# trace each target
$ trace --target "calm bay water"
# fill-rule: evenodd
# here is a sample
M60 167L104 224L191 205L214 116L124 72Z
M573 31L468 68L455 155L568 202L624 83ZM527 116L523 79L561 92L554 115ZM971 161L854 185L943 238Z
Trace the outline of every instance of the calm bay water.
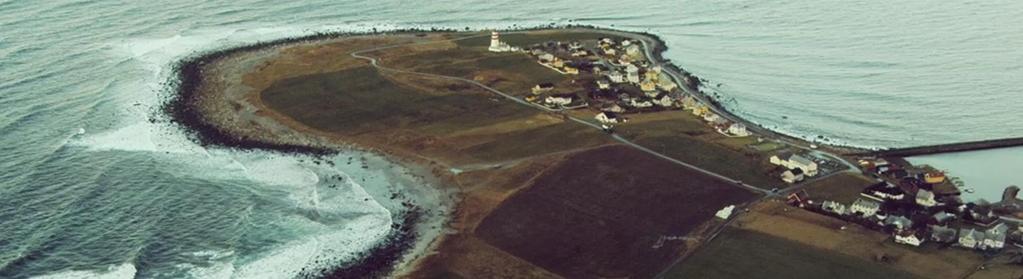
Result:
M376 244L387 231L390 215L380 193L413 182L400 178L403 171L371 157L371 169L348 163L348 157L361 158L364 154L346 153L332 159L337 167L316 164L305 158L267 153L207 149L194 145L156 113L172 63L193 52L325 30L361 30L421 26L488 28L559 23L591 24L660 34L671 49L664 55L707 80L729 108L754 121L793 134L811 137L821 135L845 144L872 147L908 146L1023 135L1020 106L1023 72L1023 1L936 2L932 1L651 1L626 4L619 1L554 2L550 1L450 1L439 3L404 1L304 1L290 4L277 1L168 1L0 1L0 204L0 277L50 276L55 277L287 277L327 256L341 258ZM973 183L975 170L990 171L985 177L1007 178L992 185L1021 180L1018 148L1007 154L998 151L920 158ZM1006 167L1010 173L980 166L994 162ZM349 177L343 183L329 180L335 174Z

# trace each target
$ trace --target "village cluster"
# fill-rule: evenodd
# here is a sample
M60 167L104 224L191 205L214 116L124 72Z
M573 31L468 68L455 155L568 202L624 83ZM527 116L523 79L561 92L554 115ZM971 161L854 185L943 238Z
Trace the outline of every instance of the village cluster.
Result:
M576 75L572 82L579 86L558 85L551 83L541 83L533 87L525 100L551 110L591 108L597 111L595 118L608 130L627 121L626 114L674 109L684 109L703 119L727 136L743 137L751 135L742 123L734 123L712 112L709 107L679 88L679 81L660 66L651 64L640 41L625 39L601 38L591 42L573 41L569 42L553 41L532 45L525 49L511 46L501 41L498 33L493 31L489 50L495 52L505 52L522 51L534 57L539 64L565 75ZM691 87L693 82L686 76L682 82Z
M995 203L983 201L963 203L954 187L946 187L948 182L944 174L939 172L903 168L882 158L868 158L860 161L864 171L880 181L865 188L851 205L828 200L814 200L804 191L796 192L788 196L788 202L792 205L859 224L869 228L892 234L896 243L919 246L927 241L946 246L954 246L994 253L1011 244L1023 249L1023 220L1017 218L1023 210L1023 201L1017 198L1018 187L1010 186L1005 190L1002 200Z

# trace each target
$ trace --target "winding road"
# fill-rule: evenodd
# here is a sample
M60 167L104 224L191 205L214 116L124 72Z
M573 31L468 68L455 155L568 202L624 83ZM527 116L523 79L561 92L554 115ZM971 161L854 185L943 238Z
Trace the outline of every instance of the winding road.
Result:
M541 107L481 83L474 80L458 77L396 69L380 65L377 59L363 54L370 52L413 45L445 42L463 40L488 36L490 34L481 34L451 39L397 44L377 47L355 51L350 53L352 57L365 60L378 70L395 73L407 74L465 82L479 87L519 104L543 111L548 111ZM637 144L616 134L611 133L611 138L623 144L637 149L668 161L691 169L752 192L773 196L779 194L769 190L753 186L743 182L679 160ZM602 127L594 123L564 114L569 120L603 131ZM652 57L646 40L640 39L646 49L648 57ZM680 81L675 73L671 73L676 82ZM520 32L505 32L505 34L522 33Z

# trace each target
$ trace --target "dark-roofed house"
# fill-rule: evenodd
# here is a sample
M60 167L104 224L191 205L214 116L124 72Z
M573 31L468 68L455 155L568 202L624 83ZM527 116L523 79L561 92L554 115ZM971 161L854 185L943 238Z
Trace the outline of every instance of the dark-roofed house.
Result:
M934 226L930 226L931 234L930 240L934 242L943 243L952 243L956 241L956 230L952 228L945 226Z
M789 183L795 183L801 181L805 178L803 171L799 168L794 168L796 169L787 170L781 174L781 178L784 182Z

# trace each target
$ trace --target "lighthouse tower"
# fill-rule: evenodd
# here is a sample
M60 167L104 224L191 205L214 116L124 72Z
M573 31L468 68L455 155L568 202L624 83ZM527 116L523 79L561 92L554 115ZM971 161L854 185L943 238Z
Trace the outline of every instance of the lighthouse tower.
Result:
M491 40L489 48L490 51L497 52L503 51L503 49L500 41L498 32L494 31L491 34Z

